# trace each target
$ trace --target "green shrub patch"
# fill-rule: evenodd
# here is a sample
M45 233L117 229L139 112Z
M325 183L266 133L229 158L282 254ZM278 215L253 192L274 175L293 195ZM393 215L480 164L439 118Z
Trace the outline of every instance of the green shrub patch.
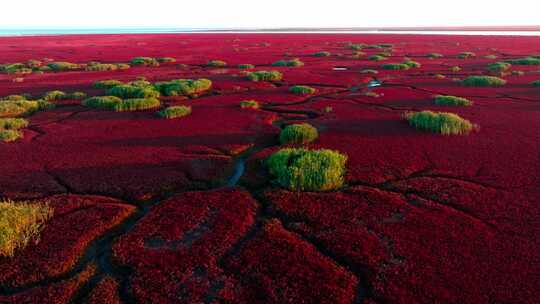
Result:
M301 148L284 148L268 157L267 164L270 173L275 179L276 183L281 186L293 191L326 191L338 189L344 184L344 177L346 168L347 156L335 151L325 149L317 150L309 150Z
M260 106L258 101L254 100L244 100L240 102L240 107L244 109L259 109Z
M28 126L28 120L21 118L0 118L0 141L7 142L11 142L23 137L23 133L19 130Z
M47 203L38 203L16 202L9 200L0 200L0 257L11 257L15 255L16 251L25 247L32 242L38 242L40 234L45 224L53 216L53 209L49 207Z
M436 95L435 98L435 104L440 105L444 105L444 106L448 105L455 106L469 106L473 104L473 102L465 98L447 95Z
M291 87L290 87L289 91L295 94L305 95L312 94L313 94L318 90L312 87L301 85L296 85Z
M279 81L283 78L283 74L281 72L277 71L255 71L247 74L247 78L252 81L258 82L259 81Z
M296 59L288 60L283 60L277 61L272 64L274 66L280 66L297 67L302 66L305 64L297 58Z
M480 87L495 86L502 86L506 84L506 80L497 77L491 76L470 76L461 82L466 86L476 86Z
M195 96L211 89L212 85L212 81L208 79L201 78L196 80L190 79L179 79L163 82L158 82L153 85L159 92L165 96Z
M304 123L300 124L292 124L287 126L281 131L280 136L280 144L304 144L312 142L318 138L318 130L309 123Z
M410 112L405 114L405 118L408 120L409 124L419 129L441 134L446 135L461 135L470 133L475 127L471 122L460 117L459 115L451 113L443 112L422 111L420 112Z
M189 106L172 106L164 109L158 112L157 112L159 116L165 118L170 119L182 117L190 115L193 109Z
M126 84L124 85L118 85L111 88L107 90L107 95L117 96L121 98L156 98L160 96L160 92L156 90L152 87L142 87Z

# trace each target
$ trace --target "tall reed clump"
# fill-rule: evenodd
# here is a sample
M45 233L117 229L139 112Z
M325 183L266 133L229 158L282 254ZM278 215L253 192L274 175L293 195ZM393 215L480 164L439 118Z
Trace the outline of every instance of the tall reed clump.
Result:
M308 123L302 123L300 124L292 124L287 126L281 131L280 136L280 144L304 144L312 142L318 138L318 131L315 127Z
M156 113L161 117L163 118L170 119L182 117L190 115L193 109L189 106L170 106Z
M470 76L461 82L466 86L479 87L484 87L493 86L493 87L505 85L507 81L498 77L490 76Z
M37 203L15 202L9 200L0 200L0 257L11 257L15 255L16 251L25 247L32 242L38 242L40 234L44 227L46 222L53 216L53 209L46 203Z
M300 95L306 95L313 94L318 90L314 88L309 86L301 85L296 85L291 87L290 87L289 91L292 93Z
M283 76L282 72L277 71L273 70L271 71L257 71L251 72L247 74L247 78L252 81L258 82L259 81L278 81L282 80Z
M271 155L267 160L267 165L270 175L274 176L276 184L293 191L328 191L337 189L343 186L346 168L347 156L335 151L326 149L314 150L310 150L302 148L284 148Z
M130 63L134 66L159 66L159 62L156 58L148 57L135 57L131 59Z
M281 60L277 61L272 64L274 66L280 66L295 67L299 67L304 65L304 63L297 58L290 60Z
M435 98L435 104L437 105L450 106L469 106L473 104L473 102L468 99L461 97L446 95L436 95Z
M196 96L207 91L211 89L212 85L212 81L208 79L202 78L200 79L177 79L169 81L159 82L154 83L154 87L164 96Z
M240 102L240 107L243 109L259 109L260 107L260 105L258 101L254 100L244 100Z
M0 141L5 142L11 142L23 137L23 133L19 130L26 127L27 127L29 123L26 119L20 118L0 118Z
M404 118L408 120L409 124L419 129L445 135L461 135L468 134L477 127L468 120L462 118L456 114L445 112L422 111L420 112L411 112L405 113Z

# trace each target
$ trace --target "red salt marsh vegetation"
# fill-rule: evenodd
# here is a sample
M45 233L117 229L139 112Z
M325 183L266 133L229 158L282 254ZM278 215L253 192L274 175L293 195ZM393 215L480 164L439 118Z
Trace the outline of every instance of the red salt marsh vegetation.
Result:
M540 204L540 37L313 34L166 34L160 35L80 35L0 38L0 206L11 216L0 215L0 252L7 248L12 254L0 256L0 303L491 303L537 303L540 289ZM50 207L45 219L36 222L27 214L12 205Z

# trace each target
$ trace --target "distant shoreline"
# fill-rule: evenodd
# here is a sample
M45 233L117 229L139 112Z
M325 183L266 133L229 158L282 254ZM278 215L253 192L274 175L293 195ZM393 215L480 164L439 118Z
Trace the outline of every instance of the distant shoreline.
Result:
M513 36L540 36L540 26L533 26L529 27L474 27L452 28L321 28L317 29L307 28L289 28L267 29L215 29L153 28L139 28L83 29L0 29L0 37L33 36L81 35L104 34L184 34L188 33L199 34L242 34L246 33L271 34L357 34L398 34L431 35L490 35Z

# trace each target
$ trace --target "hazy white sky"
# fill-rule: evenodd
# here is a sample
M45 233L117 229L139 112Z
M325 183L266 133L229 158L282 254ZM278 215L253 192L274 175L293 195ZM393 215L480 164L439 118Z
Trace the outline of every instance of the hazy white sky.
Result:
M219 0L215 1L201 0L66 0L3 0L0 21L0 28L21 27L29 28L84 27L96 28L119 27L173 27L177 28L262 27L266 28L285 27L333 27L412 26L536 25L540 24L540 0L513 0L509 1L495 0L488 1L480 0L380 0L367 1L356 0Z

